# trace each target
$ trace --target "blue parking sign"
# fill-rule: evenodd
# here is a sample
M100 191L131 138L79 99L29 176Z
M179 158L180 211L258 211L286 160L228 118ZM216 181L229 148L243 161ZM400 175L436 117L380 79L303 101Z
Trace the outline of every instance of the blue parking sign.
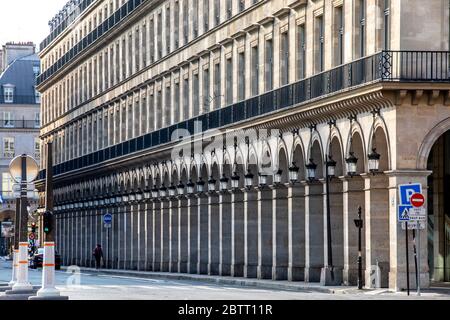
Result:
M400 203L401 206L411 206L411 204L410 199L413 194L418 193L422 193L422 185L420 184L406 184L404 185L399 185L399 189Z

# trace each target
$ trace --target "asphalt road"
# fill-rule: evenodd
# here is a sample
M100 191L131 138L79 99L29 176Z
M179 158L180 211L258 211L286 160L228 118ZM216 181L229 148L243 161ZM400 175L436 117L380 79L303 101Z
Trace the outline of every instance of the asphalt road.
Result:
M94 272L88 273L81 273L78 277L64 271L56 271L56 285L63 295L69 296L70 300L327 300L332 299L337 300L380 299L384 300L397 299L418 299L414 295L407 297L405 293L386 293L374 292L363 294L334 294L277 290L221 285L193 281L152 279L98 274ZM11 270L10 263L0 262L0 283L8 282L11 278ZM42 274L40 270L29 270L29 280L34 285L40 285ZM450 299L450 295L445 295L433 293L426 293L420 298L425 299Z

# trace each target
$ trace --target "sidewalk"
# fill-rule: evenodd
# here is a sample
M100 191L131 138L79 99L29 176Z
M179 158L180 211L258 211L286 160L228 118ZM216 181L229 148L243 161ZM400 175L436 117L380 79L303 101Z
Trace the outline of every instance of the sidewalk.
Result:
M97 270L93 268L86 268L82 267L79 272L82 272L105 275L123 276L145 278L155 279L174 280L194 281L219 284L224 285L228 285L248 287L254 287L263 289L296 291L324 293L331 294L362 294L372 292L380 292L380 290L369 289L359 290L355 287L348 287L340 286L328 287L322 286L318 283L314 283L300 282L264 280L223 276L213 276L193 274L168 273L164 272L133 271L131 270L116 270L105 269ZM60 267L63 271L67 270L67 267ZM382 292L388 292L388 289L383 289Z

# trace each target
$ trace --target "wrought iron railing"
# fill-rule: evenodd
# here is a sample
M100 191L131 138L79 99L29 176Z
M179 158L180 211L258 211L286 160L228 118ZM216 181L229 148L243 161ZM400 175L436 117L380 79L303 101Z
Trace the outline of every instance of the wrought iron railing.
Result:
M39 129L40 127L40 122L35 120L8 120L0 119L0 129Z
M247 120L291 107L328 95L378 81L384 81L415 82L419 81L430 82L450 82L450 72L448 64L450 52L433 52L429 54L413 52L384 51L373 55L359 59L313 76L263 94L199 116L107 148L57 165L53 169L53 175L62 174L147 149L153 148L170 142L176 130L185 129L194 134L196 122L200 123L200 128L202 132L223 127L241 121ZM40 179L45 178L45 171L41 171Z
M30 95L25 95L27 96L21 95L11 95L13 96L5 95L1 95L0 93L0 104L40 104L40 96Z

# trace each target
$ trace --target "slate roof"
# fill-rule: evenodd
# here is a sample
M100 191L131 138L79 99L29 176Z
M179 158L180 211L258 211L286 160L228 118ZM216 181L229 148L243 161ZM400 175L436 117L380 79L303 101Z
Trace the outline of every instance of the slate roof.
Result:
M32 54L18 59L12 62L4 71L0 76L0 96L4 95L3 89L3 85L10 84L15 86L14 95L17 97L35 97L36 76L33 69L34 66L39 66L40 62L39 58L36 54Z

